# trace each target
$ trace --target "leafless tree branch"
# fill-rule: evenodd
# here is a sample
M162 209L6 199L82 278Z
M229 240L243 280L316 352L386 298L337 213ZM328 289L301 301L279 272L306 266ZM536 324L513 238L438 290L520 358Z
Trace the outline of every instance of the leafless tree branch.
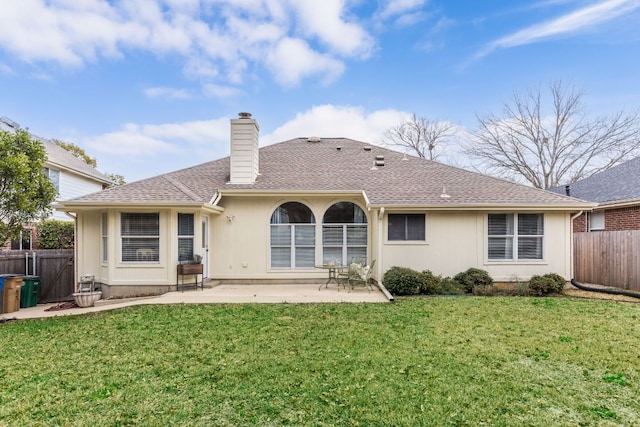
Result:
M431 160L437 160L440 146L448 138L455 134L456 128L453 124L443 121L439 121L431 120L425 117L419 117L413 114L410 119L398 125L388 129L384 135L384 142L390 145L395 146L424 158Z

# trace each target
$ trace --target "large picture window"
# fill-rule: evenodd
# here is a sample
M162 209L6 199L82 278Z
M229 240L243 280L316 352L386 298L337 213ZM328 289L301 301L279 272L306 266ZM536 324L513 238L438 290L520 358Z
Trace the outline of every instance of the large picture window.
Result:
M537 214L528 213L524 214L488 214L488 260L539 260L543 259L544 219L544 214Z
M390 241L425 241L425 214L388 214L388 234L387 239Z
M194 254L194 239L195 229L194 214L178 213L178 261L181 262L192 261Z
M330 207L325 213L323 220L323 263L336 263L347 265L354 259L367 259L368 236L367 219L363 210L358 206L350 202L338 202Z
M310 268L315 267L315 218L310 209L302 203L294 202L288 202L281 205L273 212L270 222L270 238L271 268L293 269Z
M159 262L159 213L121 213L121 236L122 262Z

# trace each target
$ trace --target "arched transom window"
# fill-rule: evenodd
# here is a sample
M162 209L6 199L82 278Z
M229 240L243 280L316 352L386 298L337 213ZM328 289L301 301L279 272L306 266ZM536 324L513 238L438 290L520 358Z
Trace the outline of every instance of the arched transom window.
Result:
M298 202L287 202L276 208L271 217L270 224L270 252L271 268L293 269L310 268L315 267L315 219L311 210L303 204Z
M347 266L353 260L367 257L368 238L367 223L367 219L363 210L355 204L350 202L338 202L331 206L325 213L323 219L323 263L340 263Z

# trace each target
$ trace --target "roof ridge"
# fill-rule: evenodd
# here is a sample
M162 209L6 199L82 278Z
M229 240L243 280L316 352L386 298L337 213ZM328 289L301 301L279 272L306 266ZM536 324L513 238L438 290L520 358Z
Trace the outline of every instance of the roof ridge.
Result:
M161 175L162 178L166 180L175 187L189 197L194 201L198 201L202 199L202 198L192 190L186 185L170 174Z

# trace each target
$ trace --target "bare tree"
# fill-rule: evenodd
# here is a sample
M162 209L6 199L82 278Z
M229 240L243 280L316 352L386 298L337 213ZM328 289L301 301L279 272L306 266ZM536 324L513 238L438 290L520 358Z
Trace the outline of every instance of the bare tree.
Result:
M545 189L578 180L609 168L638 154L640 139L639 113L626 115L621 111L609 117L588 118L583 103L583 94L559 81L549 83L550 104L549 114L544 107L545 100L540 89L530 90L523 95L516 93L510 103L504 103L503 118L490 115L483 117L478 116L479 128L474 134L474 142L466 148L466 153L481 162L488 172L516 181L525 181L536 187Z
M389 128L384 135L384 142L390 145L400 147L404 150L408 150L423 158L431 160L436 160L439 154L438 149L439 145L449 137L454 135L456 130L455 126L447 122L431 120L424 117L419 117L414 114L408 120L396 126Z

